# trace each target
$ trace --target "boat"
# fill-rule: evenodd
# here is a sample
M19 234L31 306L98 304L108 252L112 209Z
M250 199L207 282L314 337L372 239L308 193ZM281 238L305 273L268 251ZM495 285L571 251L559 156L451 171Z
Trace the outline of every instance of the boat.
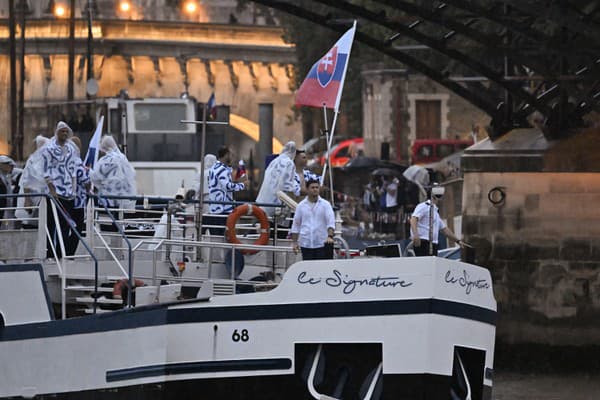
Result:
M219 236L197 235L196 212L174 211L175 206L159 213L170 232L176 226L180 232L163 238L132 234L149 223L148 219L89 203L86 233L75 256L45 260L45 213L62 213L51 199L48 211L43 200L37 208L37 229L0 229L0 321L0 362L5 366L0 374L0 398L65 399L69 398L150 399L210 398L215 399L397 399L491 399L495 333L496 307L490 273L485 268L441 257L378 257L366 256L302 262L285 239L275 239L275 243L255 244L257 234L253 222L237 225L238 232L247 227L249 235L238 234L239 243L229 243ZM113 295L119 287L130 288L120 301ZM114 220L119 232L102 229ZM243 269L237 267L243 258Z

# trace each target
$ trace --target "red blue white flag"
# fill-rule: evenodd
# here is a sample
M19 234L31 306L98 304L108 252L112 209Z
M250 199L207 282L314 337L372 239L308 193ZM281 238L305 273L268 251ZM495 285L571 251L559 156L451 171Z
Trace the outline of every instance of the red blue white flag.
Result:
M90 169L93 168L98 159L99 147L100 143L100 139L102 135L104 116L101 116L96 128L95 132L92 137L89 144L88 149L86 156L84 160L84 165Z
M208 115L210 119L215 120L217 116L217 112L214 91L209 98L209 99L207 103L207 107Z
M296 100L295 104L299 106L303 105L313 107L322 107L333 108L336 112L338 109L350 54L357 23L355 21L353 27L347 31L325 55L314 64L296 94Z

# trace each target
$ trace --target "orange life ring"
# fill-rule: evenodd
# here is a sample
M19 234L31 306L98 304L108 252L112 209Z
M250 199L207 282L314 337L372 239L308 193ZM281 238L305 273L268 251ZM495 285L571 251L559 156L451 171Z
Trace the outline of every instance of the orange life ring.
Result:
M125 278L118 281L114 284L112 293L114 299L121 299L122 297L122 293L123 289L127 287L128 283L128 279ZM133 284L134 282L134 287L145 286L145 284L142 280L136 279L134 279Z
M235 226L240 217L244 215L254 215L258 220L260 224L260 237L253 243L256 245L264 245L268 243L269 239L269 223L268 218L264 211L259 207L251 204L243 204L243 205L236 207L228 217L226 223L226 235L227 239L230 243L239 244L241 243L237 237L236 229ZM257 253L259 250L252 250L244 249L246 250L241 250L243 254L247 254L249 255Z

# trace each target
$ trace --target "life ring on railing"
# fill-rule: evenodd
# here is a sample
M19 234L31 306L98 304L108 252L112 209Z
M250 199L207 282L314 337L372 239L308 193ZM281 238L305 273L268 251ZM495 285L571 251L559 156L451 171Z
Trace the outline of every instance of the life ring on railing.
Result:
M260 237L253 243L256 245L264 245L268 243L269 239L269 229L270 227L267 215L265 213L260 207L249 204L243 204L243 205L236 207L228 217L226 223L226 235L227 239L230 243L239 244L241 243L237 237L235 226L240 217L246 215L254 215L258 220L260 224ZM241 250L243 254L251 255L252 254L256 254L259 250L252 250L244 249L246 250Z
M121 299L122 297L122 293L123 289L127 288L128 283L128 279L124 278L116 282L113 287L113 292L112 292L114 300L115 299ZM141 286L145 286L145 284L142 280L136 279L134 279L134 288Z

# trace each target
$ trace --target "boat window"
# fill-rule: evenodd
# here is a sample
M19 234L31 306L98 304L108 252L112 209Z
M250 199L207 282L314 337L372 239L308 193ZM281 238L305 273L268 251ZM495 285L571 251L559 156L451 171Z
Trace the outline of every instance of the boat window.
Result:
M153 103L141 102L133 104L133 109L134 125L131 130L137 132L157 132L178 131L185 132L189 131L189 125L179 122L188 118L187 113L187 103Z
M198 141L197 135L183 134L128 134L128 147L127 156L130 161L174 161L178 162L189 161L195 161L199 159Z

